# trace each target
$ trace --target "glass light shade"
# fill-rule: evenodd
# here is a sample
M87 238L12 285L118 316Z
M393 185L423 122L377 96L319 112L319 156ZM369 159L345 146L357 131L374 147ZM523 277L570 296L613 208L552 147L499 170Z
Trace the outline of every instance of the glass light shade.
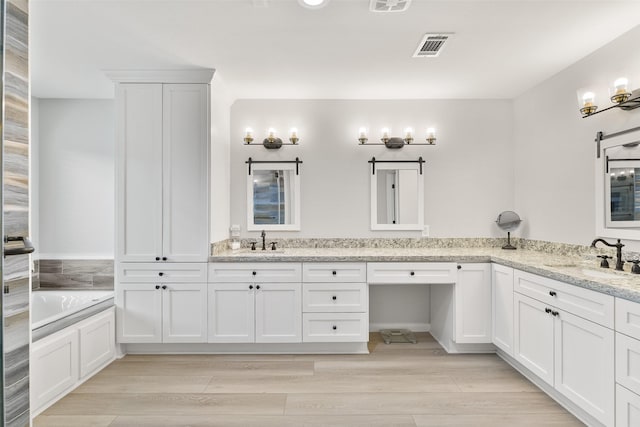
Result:
M629 80L625 77L620 77L614 81L612 86L609 87L609 95L612 102L618 104L627 101L631 95L629 88Z
M274 128L269 128L268 131L268 138L275 138L275 134L276 132Z
M385 127L381 129L382 138L389 138L389 135L390 131L388 127Z
M295 138L296 137L298 132L297 128L294 127L290 129L290 136Z

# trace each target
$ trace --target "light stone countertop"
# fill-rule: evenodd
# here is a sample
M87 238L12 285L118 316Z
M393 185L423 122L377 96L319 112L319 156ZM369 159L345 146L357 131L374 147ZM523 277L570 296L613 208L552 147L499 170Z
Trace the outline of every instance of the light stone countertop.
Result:
M625 263L625 272L616 272L613 268L616 260L610 260L611 269L603 269L599 267L599 260L568 256L529 250L503 250L499 248L480 248L288 248L274 252L257 250L253 251L242 249L238 251L226 251L209 258L209 262L446 262L473 263L492 262L614 296L640 303L640 276L629 273L630 263ZM599 274L611 275L615 277L593 277Z

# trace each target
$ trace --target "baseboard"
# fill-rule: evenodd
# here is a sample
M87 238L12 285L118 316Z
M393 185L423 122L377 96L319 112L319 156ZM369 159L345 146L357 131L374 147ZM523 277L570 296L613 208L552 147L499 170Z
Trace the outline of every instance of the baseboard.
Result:
M349 342L347 343L249 343L227 344L198 343L188 344L121 344L122 350L125 354L369 354L367 342Z

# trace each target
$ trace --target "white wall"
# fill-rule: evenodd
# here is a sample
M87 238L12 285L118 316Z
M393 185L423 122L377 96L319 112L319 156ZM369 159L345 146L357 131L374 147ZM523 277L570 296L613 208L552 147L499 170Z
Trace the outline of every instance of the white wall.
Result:
M516 174L515 199L516 210L524 220L520 236L533 239L588 245L595 236L595 179L594 166L596 150L594 139L598 130L609 133L640 125L640 109L627 112L617 109L583 119L579 112L577 90L589 87L595 89L600 109L610 105L605 87L622 74L635 79L634 88L640 87L640 51L637 44L640 39L640 26L636 28L520 96L514 101L515 165ZM640 250L640 242L627 242L627 249Z
M39 99L39 137L35 148L39 153L39 174L34 195L39 193L39 202L33 206L39 211L39 258L112 258L114 251L114 186L115 108L113 100Z
M219 75L216 74L211 84L211 195L210 208L211 212L210 237L210 242L217 242L229 238L230 214L229 206L230 200L230 168L230 144L229 140L230 130L230 110L232 102Z
M30 165L29 169L30 177L30 183L29 187L30 195L30 207L29 211L30 217L30 221L29 228L32 242L35 248L34 259L38 259L40 250L39 227L39 119L39 99L32 96L30 104L30 142L29 147L30 151L29 156Z
M372 167L366 162L374 156L378 159L416 159L421 156L425 159L425 223L431 227L431 237L480 237L503 236L494 223L500 211L514 208L512 105L510 101L500 100L237 100L231 108L231 223L241 225L243 235L252 235L246 232L246 199L247 159L251 156L255 160L293 160L298 156L301 160L301 232L271 232L272 236L291 237L420 237L420 232L370 231L370 204L369 181ZM370 128L370 141L377 139L378 130L385 126L391 127L393 136L400 136L404 127L411 126L416 130L416 139L424 139L427 127L433 125L438 129L437 146L416 146L393 150L380 146L358 146L357 133L360 125ZM267 150L261 146L244 146L242 140L246 126L255 130L256 143L264 138L268 127L274 127L286 138L289 127L298 127L300 139L299 146L285 146L279 150Z

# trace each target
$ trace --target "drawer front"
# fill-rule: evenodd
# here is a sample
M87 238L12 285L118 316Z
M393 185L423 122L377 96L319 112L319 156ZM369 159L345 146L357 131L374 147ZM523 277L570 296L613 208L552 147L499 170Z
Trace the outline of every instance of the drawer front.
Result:
M368 342L368 315L365 313L303 313L303 342Z
M635 427L640 425L640 396L619 385L616 385L616 394L615 398L616 402L616 412L615 425L618 427Z
M394 263L390 262L388 263L367 263L367 279L369 284L442 284L455 283L457 278L457 263Z
M303 283L303 312L368 312L368 289L366 283L344 283L340 284L330 283Z
M343 283L350 282L366 282L366 263L303 263L303 282Z
M620 333L616 333L616 367L615 371L616 375L616 382L624 386L634 392L640 395L640 341L634 339Z
M118 281L121 283L147 283L170 282L180 282L203 283L207 281L207 263L166 263L162 264L156 263L120 263L118 266Z
M264 283L291 282L300 282L302 277L302 268L300 263L210 263L208 270L208 278L209 282L219 283L238 282L260 282Z
M614 329L614 297L601 293L518 270L514 270L514 291L518 292L571 313L609 328Z
M615 298L615 331L623 333L639 340L640 340L640 304L635 302L619 298Z

